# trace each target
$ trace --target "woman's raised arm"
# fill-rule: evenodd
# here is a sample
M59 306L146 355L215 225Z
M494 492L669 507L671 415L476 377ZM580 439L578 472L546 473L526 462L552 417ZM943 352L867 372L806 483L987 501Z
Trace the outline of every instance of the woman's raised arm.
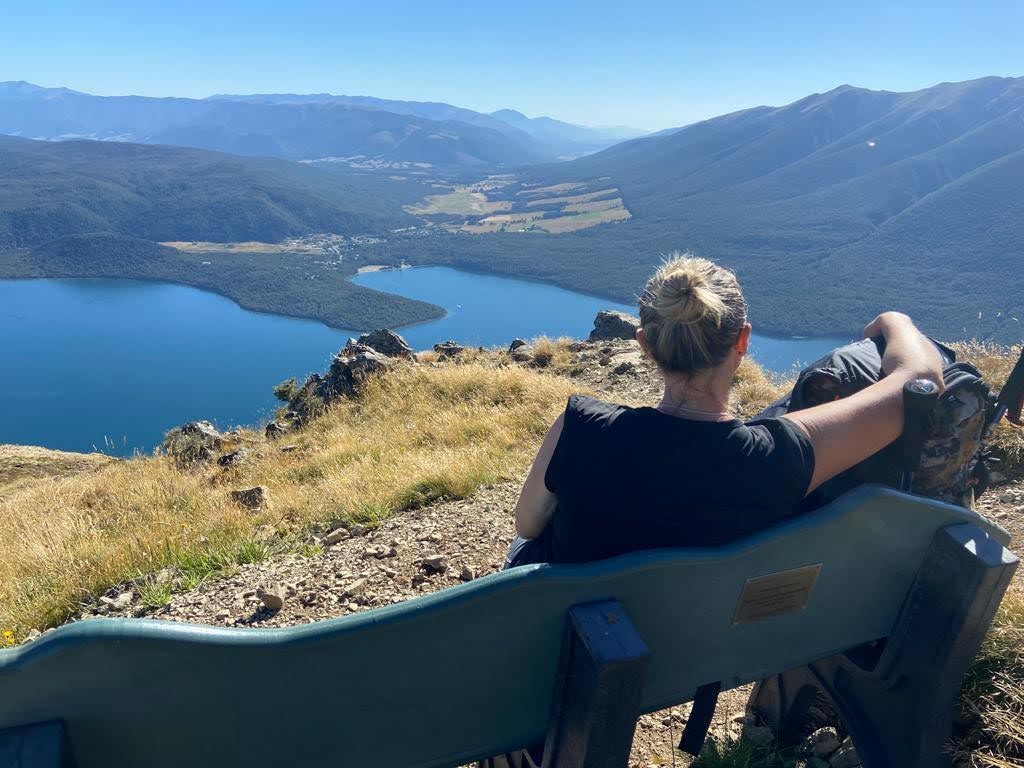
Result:
M942 361L933 344L920 333L908 316L890 311L879 316L865 328L864 337L883 336L887 342L882 364L884 379L847 398L789 414L784 417L800 426L810 438L815 458L815 468L808 493L836 475L862 461L896 440L902 434L904 419L902 394L904 383L917 378L928 378L942 387Z

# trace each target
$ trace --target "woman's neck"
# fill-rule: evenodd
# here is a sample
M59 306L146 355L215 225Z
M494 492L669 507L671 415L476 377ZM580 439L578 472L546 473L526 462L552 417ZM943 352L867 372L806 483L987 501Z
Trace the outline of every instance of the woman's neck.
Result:
M733 418L729 408L729 397L731 378L722 375L722 371L716 369L701 375L686 377L670 373L665 375L665 388L658 410L685 419L714 421L727 421Z

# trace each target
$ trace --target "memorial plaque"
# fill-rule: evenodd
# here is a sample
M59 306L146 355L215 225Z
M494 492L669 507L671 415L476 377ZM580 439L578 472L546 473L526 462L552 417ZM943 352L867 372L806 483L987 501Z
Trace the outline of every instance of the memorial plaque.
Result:
M748 579L745 584L738 603L733 624L744 624L800 611L805 608L822 567L821 563L802 567Z

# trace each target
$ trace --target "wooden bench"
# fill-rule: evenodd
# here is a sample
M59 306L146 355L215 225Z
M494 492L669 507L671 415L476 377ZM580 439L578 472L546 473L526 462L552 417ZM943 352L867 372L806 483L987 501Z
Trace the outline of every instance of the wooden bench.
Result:
M408 602L338 619L285 629L243 630L149 620L99 619L77 622L0 655L0 766L237 766L277 768L288 766L456 766L546 740L549 766L625 766L637 715L691 700L700 686L719 682L724 690L762 679L752 702L785 739L821 692L827 693L843 716L866 768L924 768L949 764L944 751L958 688L1017 565L1003 530L966 510L880 488L862 488L821 510L723 549L652 551L580 566L534 566L503 572Z

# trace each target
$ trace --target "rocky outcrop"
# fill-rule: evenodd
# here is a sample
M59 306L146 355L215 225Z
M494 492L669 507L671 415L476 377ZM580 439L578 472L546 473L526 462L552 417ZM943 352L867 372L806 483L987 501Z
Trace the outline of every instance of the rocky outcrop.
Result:
M388 357L411 360L415 359L414 353L403 337L387 329L378 329L362 335L354 344L350 343L353 347L361 345L368 347Z
M255 487L233 490L230 493L232 500L241 506L251 511L257 511L263 509L269 504L270 496L269 490L264 486L255 486Z
M448 340L434 345L433 348L434 352L438 354L439 359L443 360L456 357L464 352L464 348L456 342L452 340Z
M372 376L386 371L397 365L396 360L358 342L350 342L334 358L326 375L312 374L289 402L290 415L294 414L294 420L303 423L321 414L327 405L341 398L356 397L365 381ZM278 419L274 432L276 437L288 430L286 424Z
M212 459L215 453L221 449L225 441L224 435L219 432L209 421L193 421L173 429L166 434L163 445L165 451L177 461L184 464L206 461Z
M589 337L589 341L597 341L619 339L633 340L637 331L639 327L639 319L626 313L612 310L600 310L595 318L594 328Z

